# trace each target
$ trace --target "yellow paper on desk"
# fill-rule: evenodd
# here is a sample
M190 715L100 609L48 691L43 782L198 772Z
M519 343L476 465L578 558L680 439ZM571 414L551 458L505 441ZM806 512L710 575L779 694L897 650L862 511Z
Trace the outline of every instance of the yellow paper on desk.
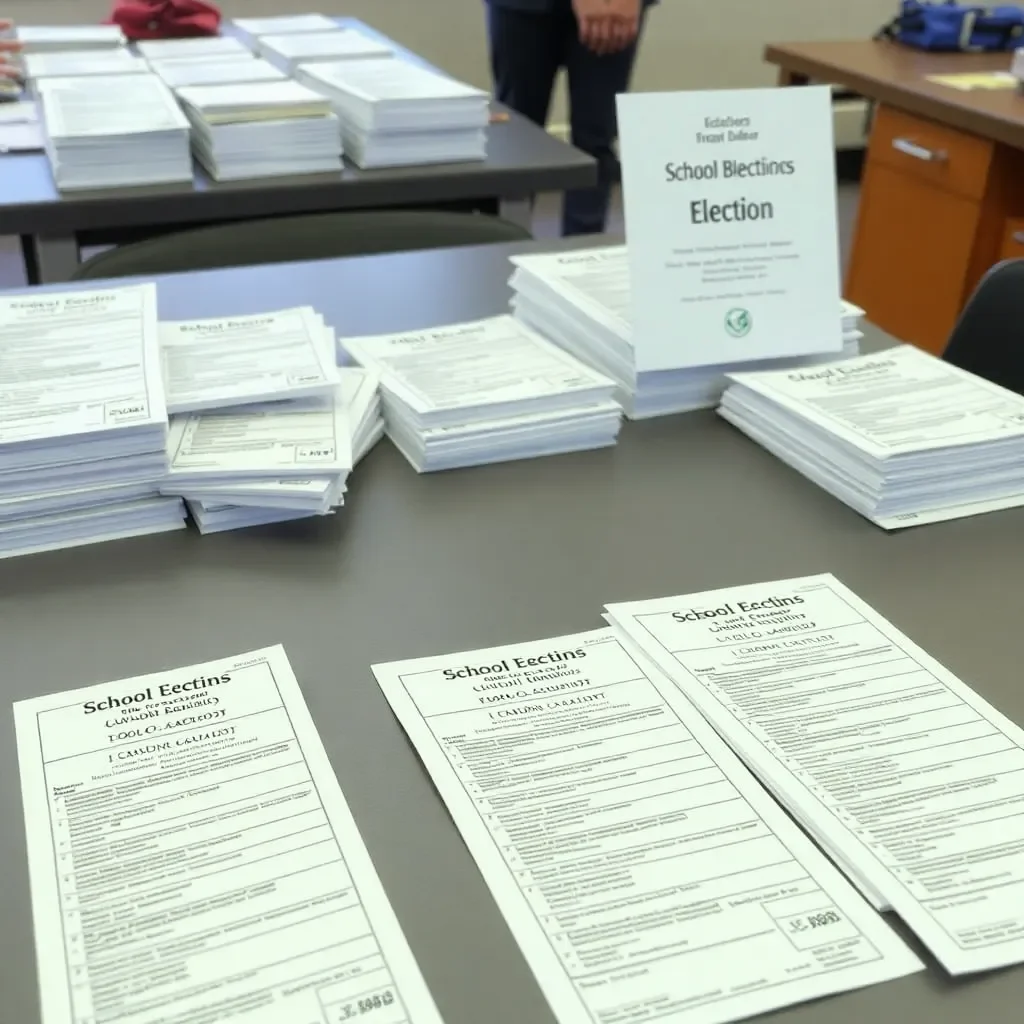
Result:
M963 91L969 91L977 89L993 90L1014 88L1019 80L1008 72L997 71L995 72L974 72L930 75L925 78L929 81Z

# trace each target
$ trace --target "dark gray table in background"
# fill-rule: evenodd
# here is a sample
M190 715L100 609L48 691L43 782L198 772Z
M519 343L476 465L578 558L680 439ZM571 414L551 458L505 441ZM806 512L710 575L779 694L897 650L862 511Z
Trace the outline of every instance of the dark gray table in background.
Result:
M558 191L591 185L597 180L594 160L519 116L499 109L509 120L489 125L487 159L482 162L417 166L363 171L347 163L342 173L263 178L239 182L214 182L196 163L194 183L61 193L56 189L46 155L38 153L0 155L0 235L20 235L33 278L45 282L67 281L78 264L80 245L110 243L129 233L199 226L211 222L278 215L389 207L435 207L449 204L476 205L495 212L501 200L521 200L537 192ZM379 33L354 19L339 19L342 23L379 37ZM403 50L408 57L425 62Z
M419 477L386 440L355 470L345 508L334 518L202 538L192 531L0 562L0 701L9 702L58 690L181 666L283 642L337 774L399 919L447 1024L551 1024L553 1018L445 809L373 680L370 663L535 639L601 626L602 603L832 571L1015 721L1024 721L1019 612L1024 598L1024 511L1014 510L887 535L790 470L709 412L626 426L616 449ZM168 277L159 282L161 316L173 318L264 311L305 302L315 305L337 329L352 334L422 328L501 312L507 301L508 247L399 255ZM988 1024L1018 1020L1024 1000L1024 967L952 983L927 955L927 973L780 1012L770 1019L781 1024ZM30 904L13 727L10 712L0 750L0 865L0 1019L6 1024L38 1024Z

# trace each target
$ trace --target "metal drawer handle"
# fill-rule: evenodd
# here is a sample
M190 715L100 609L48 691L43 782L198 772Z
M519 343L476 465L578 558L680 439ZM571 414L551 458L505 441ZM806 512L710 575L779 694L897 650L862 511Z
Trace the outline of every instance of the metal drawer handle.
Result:
M892 147L905 155L927 162L944 162L949 158L945 150L932 150L915 143L908 139L896 137L892 141Z
M1013 232L1012 239L1013 242L1019 245L1024 245L1024 232L1021 231Z

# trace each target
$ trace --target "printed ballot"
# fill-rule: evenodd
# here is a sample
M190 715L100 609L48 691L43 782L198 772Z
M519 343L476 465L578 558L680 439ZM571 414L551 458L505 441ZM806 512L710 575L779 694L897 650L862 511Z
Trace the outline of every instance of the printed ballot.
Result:
M840 286L831 92L827 87L619 95L618 104L625 213L633 284L632 309L637 369L643 372L841 351L842 340L834 309Z
M803 370L733 373L719 411L722 416L782 460L883 528L893 529L952 519L1024 505L1024 398L908 345L872 355Z
M922 968L913 955L773 802L703 719L658 670L635 661L610 628L556 639L373 667L376 678L450 811L560 1024L652 1019L715 1024L906 975Z
M726 386L728 372L738 369L803 365L835 359L835 353L732 364L713 364L658 371L638 370L635 333L632 322L632 293L630 267L626 245L608 247L522 255L510 257L515 269L509 283L513 291L511 306L515 316L550 340L615 380L618 388L616 396L629 418L640 419L716 406ZM845 357L857 354L861 333L857 327L863 311L841 300L837 304Z
M486 92L419 64L389 56L375 59L348 59L327 63L300 64L295 73L296 79L328 98L340 121L346 156L363 168L480 160L486 157L489 98Z
M5 397L0 409L0 557L184 527L184 512L179 499L158 497L158 483L167 470L167 416L159 362L155 285L150 284L62 294L16 295L0 300L0 379Z
M236 33L255 47L259 38L270 35L290 33L321 33L329 31L341 31L342 27L338 21L319 13L234 19L233 24Z
M194 666L60 693L14 704L28 849L43 1024L228 1020L244 1024L329 1024L356 1019L388 1024L441 1024L335 777L282 647Z
M334 333L309 306L274 313L187 322L164 322L160 324L161 358L170 414L330 394L338 384Z
M41 102L46 150L58 189L89 189L193 180L189 139L189 124L168 87L154 74L132 74L129 88L121 74L63 78L44 78L35 83Z
M615 443L621 423L621 408L612 398L614 383L507 315L406 334L341 339L345 350L355 361L379 375L388 435L419 473L605 447Z
M290 80L202 86L188 86L178 89L176 94L193 128L193 146L196 157L217 181L291 174L318 173L341 169L342 146L340 128L328 102L316 92Z
M188 483L179 488L199 529L202 534L244 528L250 526L330 514L344 503L348 474L320 475L271 479L248 475L244 472L219 479ZM358 368L346 368L339 370L340 384L337 392L346 422L353 469L380 438L384 429L376 375ZM277 412L301 411L304 403L276 403ZM229 450L235 441L229 433L221 441ZM246 445L243 435L237 442ZM216 448L216 438L208 447ZM249 444L260 444L258 438Z
M821 575L650 601L608 605L610 620L670 678L789 810L890 904L952 974L980 972L1024 961L1024 829L1017 810L1024 799L1024 733L830 575Z

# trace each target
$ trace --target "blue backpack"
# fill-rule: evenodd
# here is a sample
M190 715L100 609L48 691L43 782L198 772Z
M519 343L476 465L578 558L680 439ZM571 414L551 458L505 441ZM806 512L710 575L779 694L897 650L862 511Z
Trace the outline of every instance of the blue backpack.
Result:
M949 0L930 2L926 0L903 0L900 13L894 20L880 30L875 38L888 38L914 48L931 51L962 52L981 52L1011 50L1024 43L1024 9L1017 5L1005 5L986 7L968 5Z

